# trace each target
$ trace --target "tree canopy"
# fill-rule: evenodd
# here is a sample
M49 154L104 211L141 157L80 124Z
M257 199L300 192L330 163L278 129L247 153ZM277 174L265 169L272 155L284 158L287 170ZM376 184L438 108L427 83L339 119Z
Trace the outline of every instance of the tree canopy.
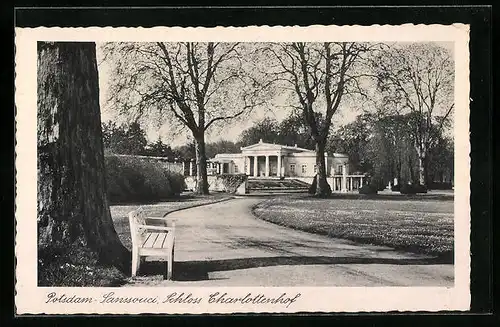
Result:
M102 125L104 148L109 152L117 154L129 154L140 155L145 154L145 148L147 144L146 132L143 130L138 122L133 122L128 125L123 124L119 126L114 122L108 121Z
M410 132L414 142L413 146L417 152L419 163L419 184L427 184L427 173L428 157L431 149L436 145L443 130L451 121L454 105L454 62L449 50L432 43L412 43L414 44L390 46L373 60L373 67L378 79L378 90L383 94L383 110L386 114L403 113L411 113L411 121L409 121Z
M237 43L157 42L147 42L143 43L107 43L104 48L105 58L113 63L113 72L110 84L110 103L116 110L142 115L149 112L165 115L179 126L190 130L195 142L197 166L197 192L208 194L206 163L205 136L206 132L212 126L236 119L256 107L265 103L265 98L261 93L267 89L255 74L260 71L254 67L258 60L247 60L255 53L250 45Z
M332 118L339 108L344 97L355 94L364 94L360 85L360 79L365 75L361 67L365 60L366 55L372 47L370 44L355 42L335 42L313 43L297 42L293 43L281 43L269 45L264 51L269 54L273 63L268 73L283 89L292 91L294 101L290 104L300 112L300 116L308 128L310 134L315 146L316 156L317 177L315 195L319 197L326 197L332 192L326 180L326 169L324 161L324 153L330 130ZM318 113L323 114L319 120Z

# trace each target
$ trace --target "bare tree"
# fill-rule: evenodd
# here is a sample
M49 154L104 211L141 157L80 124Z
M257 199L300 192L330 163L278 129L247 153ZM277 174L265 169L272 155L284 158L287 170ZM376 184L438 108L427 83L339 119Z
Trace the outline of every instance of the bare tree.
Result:
M52 255L61 251L67 255L72 249L89 251L100 259L101 264L118 266L122 271L127 268L130 261L130 252L122 245L114 228L106 195L106 188L103 144L101 130L97 65L95 44L82 42L38 42L37 102L38 108L37 122L38 126L37 151L38 155L38 243L39 259ZM80 257L72 257L72 261L77 261ZM44 274L42 265L39 277Z
M258 71L251 68L253 62L247 58L253 54L249 46L237 43L173 43L156 42L152 43L112 43L104 46L105 59L110 59L114 67L110 87L110 102L114 108L123 112L133 112L141 115L148 111L164 114L171 118L170 123L177 121L182 128L189 129L195 141L196 147L197 179L197 193L208 194L207 172L205 144L206 133L213 125L220 125L239 118L257 106L264 104L264 98L259 95L259 91L265 89L252 73Z
M373 62L378 78L378 89L382 92L384 105L389 114L393 114L395 109L398 114L405 110L412 118L409 122L416 151L418 155L418 168L419 184L428 185L427 170L429 153L439 140L443 130L451 121L454 105L454 62L449 51L445 48L431 43L417 43L406 45L394 45L381 53Z
M300 111L314 141L316 154L317 175L315 195L319 197L324 197L332 193L326 179L327 174L324 155L333 115L337 112L346 94L364 94L359 80L364 76L368 76L360 66L364 59L364 55L370 50L371 46L363 43L326 42L324 43L284 43L270 46L266 50L276 62L269 73L273 75L273 81L281 81L284 88L291 90L295 95L296 103L295 107Z

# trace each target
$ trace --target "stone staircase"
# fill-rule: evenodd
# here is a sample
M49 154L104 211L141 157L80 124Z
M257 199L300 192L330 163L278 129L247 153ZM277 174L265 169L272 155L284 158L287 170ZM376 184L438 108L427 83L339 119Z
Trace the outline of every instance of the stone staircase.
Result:
M303 192L307 192L310 186L310 184L299 180L287 178L288 179L266 178L249 178L247 184L247 191L250 193L286 193Z

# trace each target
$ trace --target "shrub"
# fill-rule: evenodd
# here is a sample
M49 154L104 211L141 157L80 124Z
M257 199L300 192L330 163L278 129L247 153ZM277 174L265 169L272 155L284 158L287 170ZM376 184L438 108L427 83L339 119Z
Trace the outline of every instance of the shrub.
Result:
M124 157L113 155L109 155L105 157L106 173L106 177L108 188L108 197L111 202L116 203L138 201L158 201L164 199L171 198L180 194L185 188L184 177L180 174L167 171L159 164L145 161L132 157Z
M222 174L224 175L219 175L219 176L222 180L223 185L227 192L231 193L235 193L237 189L247 178L246 174Z
M377 189L377 191L381 191L385 190L387 183L384 182L384 179L378 176L368 177L368 184Z
M414 186L416 190L417 193L427 193L427 187L425 185L415 184L414 185Z
M378 187L375 186L371 184L366 184L359 188L359 194L377 194L378 192Z
M403 194L412 194L423 193L427 193L427 190L425 186L424 185L416 184L402 184L400 188L400 193Z
M428 189L441 190L450 190L454 187L452 187L452 183L448 182L430 182L428 186Z
M401 184L395 184L397 185L392 185L391 188L392 191L395 192L400 192L401 188Z

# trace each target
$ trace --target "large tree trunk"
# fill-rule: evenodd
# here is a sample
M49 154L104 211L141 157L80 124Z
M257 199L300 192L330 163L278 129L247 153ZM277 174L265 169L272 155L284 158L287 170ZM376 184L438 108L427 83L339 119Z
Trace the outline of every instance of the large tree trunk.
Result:
M79 42L38 42L38 49L37 101L38 109L38 219L38 247L39 255L51 249L65 250L77 248L95 254L99 263L115 266L123 271L129 267L130 253L121 243L115 230L107 201L104 160L99 101L98 78L95 47L95 43ZM73 262L78 259L71 257Z
M332 191L330 186L327 181L326 174L325 155L324 157L325 150L325 146L317 142L315 147L316 155L316 163L317 169L316 180L316 184L315 197L327 197L331 195Z
M197 174L197 182L196 193L200 194L205 195L209 194L209 191L207 175L207 168L206 155L205 142L204 135L199 135L201 136L196 137L196 141L195 148L196 152Z

